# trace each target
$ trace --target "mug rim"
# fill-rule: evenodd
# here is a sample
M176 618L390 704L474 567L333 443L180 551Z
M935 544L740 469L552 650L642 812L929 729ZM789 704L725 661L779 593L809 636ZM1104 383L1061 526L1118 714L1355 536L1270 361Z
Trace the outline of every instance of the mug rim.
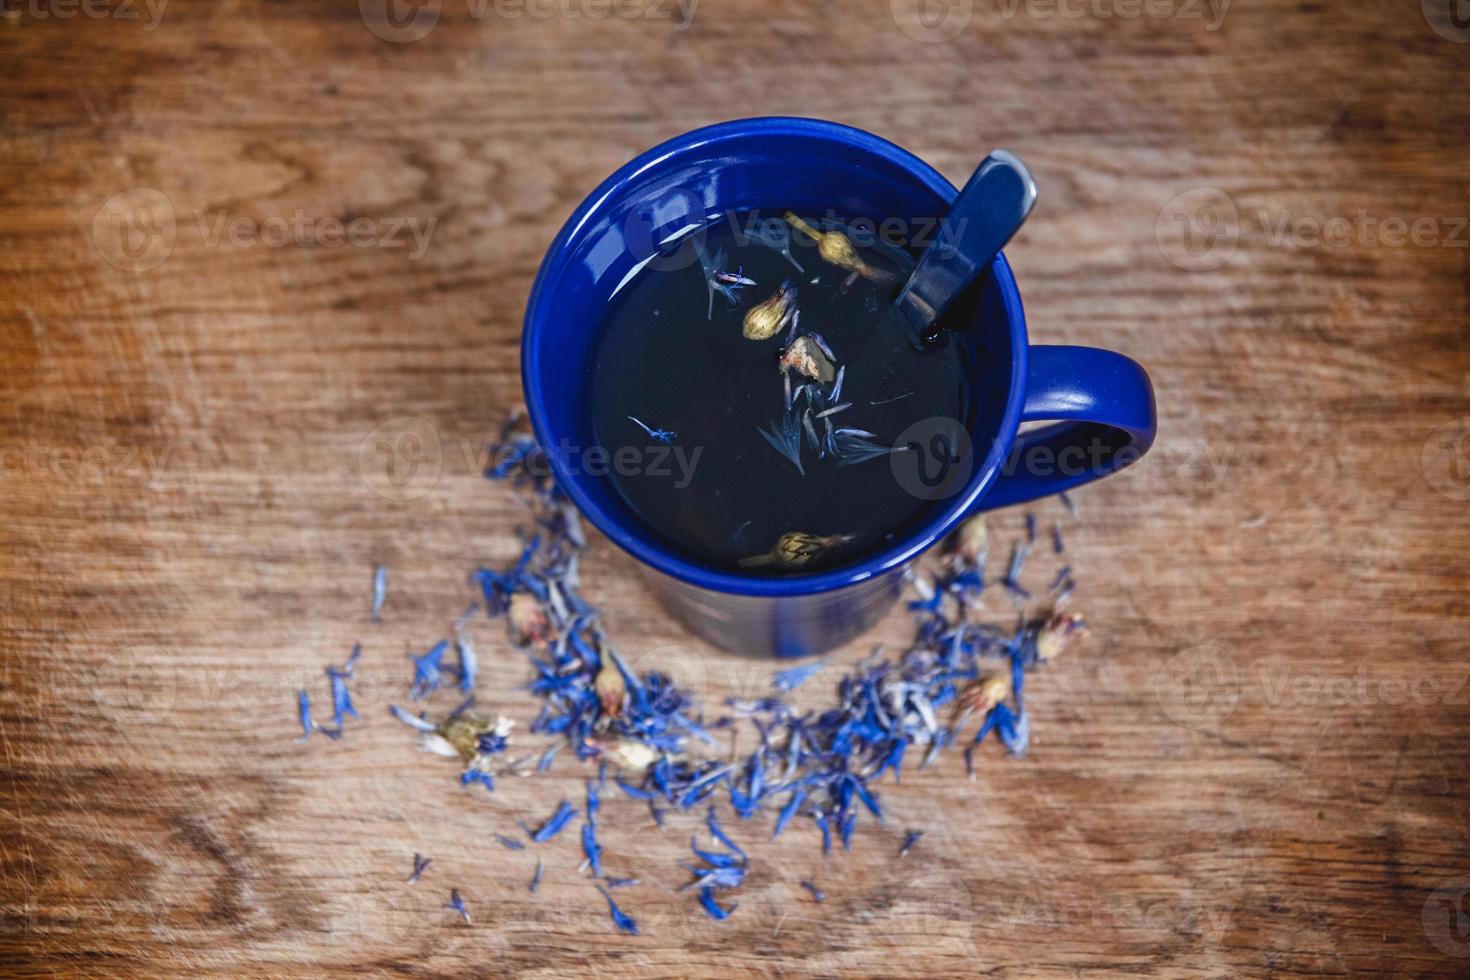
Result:
M555 452L546 454L554 478L580 512L614 543L647 566L697 587L729 594L777 598L809 595L839 589L906 567L957 527L993 484L1019 428L1027 375L1028 345L1023 307L1012 271L1002 252L994 258L991 269L1001 298L1012 347L1010 386L1000 426L988 454L963 488L929 518L909 529L903 538L855 563L831 571L766 578L714 569L686 560L631 529L582 491L580 475L568 471ZM683 152L754 135L777 137L785 135L815 136L872 154L904 169L942 199L952 202L959 192L952 183L913 153L877 135L843 124L803 117L770 116L731 120L692 130L647 149L616 170L582 201L556 234L539 268L528 299L523 325L521 367L528 414L537 440L544 447L558 444L547 428L539 376L542 367L536 338L544 318L546 284L559 275L572 254L569 245L600 210L616 200L631 182Z

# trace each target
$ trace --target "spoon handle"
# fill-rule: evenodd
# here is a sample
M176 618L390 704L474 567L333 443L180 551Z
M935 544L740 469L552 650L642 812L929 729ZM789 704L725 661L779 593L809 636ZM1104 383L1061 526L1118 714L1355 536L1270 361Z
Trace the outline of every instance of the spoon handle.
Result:
M938 238L927 248L895 303L914 338L923 338L958 295L980 275L1025 221L1034 206L1037 194L1035 183L1027 167L1012 153L998 148L983 160L959 194L947 216L941 222Z

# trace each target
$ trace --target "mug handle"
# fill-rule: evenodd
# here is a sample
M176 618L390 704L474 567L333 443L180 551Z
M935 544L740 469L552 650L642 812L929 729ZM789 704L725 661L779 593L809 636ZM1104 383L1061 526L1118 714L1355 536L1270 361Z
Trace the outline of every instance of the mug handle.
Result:
M995 484L983 497L977 510L987 510L1052 495L1116 472L1142 457L1155 441L1157 423L1152 384L1142 365L1125 356L1109 350L1077 346L1041 345L1029 347L1026 392L1021 422L1050 421L1057 423L1019 434Z

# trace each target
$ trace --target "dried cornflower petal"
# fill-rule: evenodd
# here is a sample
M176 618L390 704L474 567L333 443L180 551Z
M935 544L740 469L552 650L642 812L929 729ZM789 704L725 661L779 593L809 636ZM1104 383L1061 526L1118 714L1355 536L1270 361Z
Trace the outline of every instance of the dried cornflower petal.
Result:
M567 801L563 800L550 818L538 829L531 836L533 843L543 843L555 837L577 813L576 808L570 805Z
M474 650L467 636L461 633L456 636L456 645L459 661L460 688L463 693L468 694L472 693L476 683L478 674L478 661Z
M826 896L824 892L813 882L809 880L801 880L800 885L811 894L815 901L819 903L825 902Z
M371 616L371 622L380 622L380 614L387 595L387 588L388 568L382 564L375 567Z
M657 442L665 444L671 444L677 437L677 433L672 431L652 428L633 416L627 416L628 421L632 422L640 428L651 438Z
M328 666L326 670L333 699L334 722L340 732L344 728L345 716L360 717L351 700L347 680L355 678L355 665L361 655L361 644L356 644L352 653L342 667Z
M708 915L717 921L725 919L738 908L739 903L735 903L727 908L719 906L714 897L714 888L706 885L699 890L699 900Z
M906 834L905 838L898 852L898 857L906 857L917 843L924 835L924 831L914 830L909 830Z
M479 769L472 768L464 771L461 775L461 781L463 785L468 786L474 783L479 783L485 786L486 789L493 792L494 788L493 778L489 772Z
M599 885L597 889L607 901L612 919L619 930L630 935L638 935L638 927L635 921L620 909L610 893Z
M527 889L532 893L534 893L538 890L544 870L544 861L538 857L535 871Z
M466 924L471 924L471 915L458 890L459 889L451 889L450 903L446 904L445 908L457 912Z
M420 700L437 689L441 678L441 661L448 648L448 641L441 641L421 656L407 655L414 661L415 675L410 695L413 700Z
M781 671L773 675L772 684L777 690L786 693L793 691L809 680L826 666L824 659L805 664Z
M423 873L431 863L433 859L422 857L419 853L414 853L413 858L413 871L406 881L411 885L417 883L420 879Z
M515 838L500 834L496 834L495 839L504 847L509 850L518 851L523 850L525 846L523 842Z

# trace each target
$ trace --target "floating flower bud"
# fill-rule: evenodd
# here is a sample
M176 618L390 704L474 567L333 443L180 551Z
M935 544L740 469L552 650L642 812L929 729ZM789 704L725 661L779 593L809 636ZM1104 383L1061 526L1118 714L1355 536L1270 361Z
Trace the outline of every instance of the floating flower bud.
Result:
M836 368L819 338L812 334L806 334L796 339L782 354L779 362L783 371L794 369L801 374L823 384L831 384L836 378Z
M509 608L509 621L512 642L519 647L534 642L543 642L551 637L552 629L549 619L537 599L529 593L523 592L512 596Z
M1082 617L1075 614L1057 613L1041 627L1036 638L1037 657L1040 661L1047 662L1059 656L1072 638L1085 632L1086 624Z
M786 280L772 297L753 307L746 313L743 323L743 336L751 340L766 340L776 335L789 323L795 312L795 303L798 293L797 286L790 280Z
M824 554L832 548L852 539L852 535L817 535L804 532L787 532L780 537L769 553L741 559L739 563L740 567L757 567L775 564L790 568L803 567Z
M786 212L785 218L796 229L816 241L819 255L827 262L870 279L888 278L885 274L869 265L859 255L856 248L848 237L836 231L821 232L791 212Z

